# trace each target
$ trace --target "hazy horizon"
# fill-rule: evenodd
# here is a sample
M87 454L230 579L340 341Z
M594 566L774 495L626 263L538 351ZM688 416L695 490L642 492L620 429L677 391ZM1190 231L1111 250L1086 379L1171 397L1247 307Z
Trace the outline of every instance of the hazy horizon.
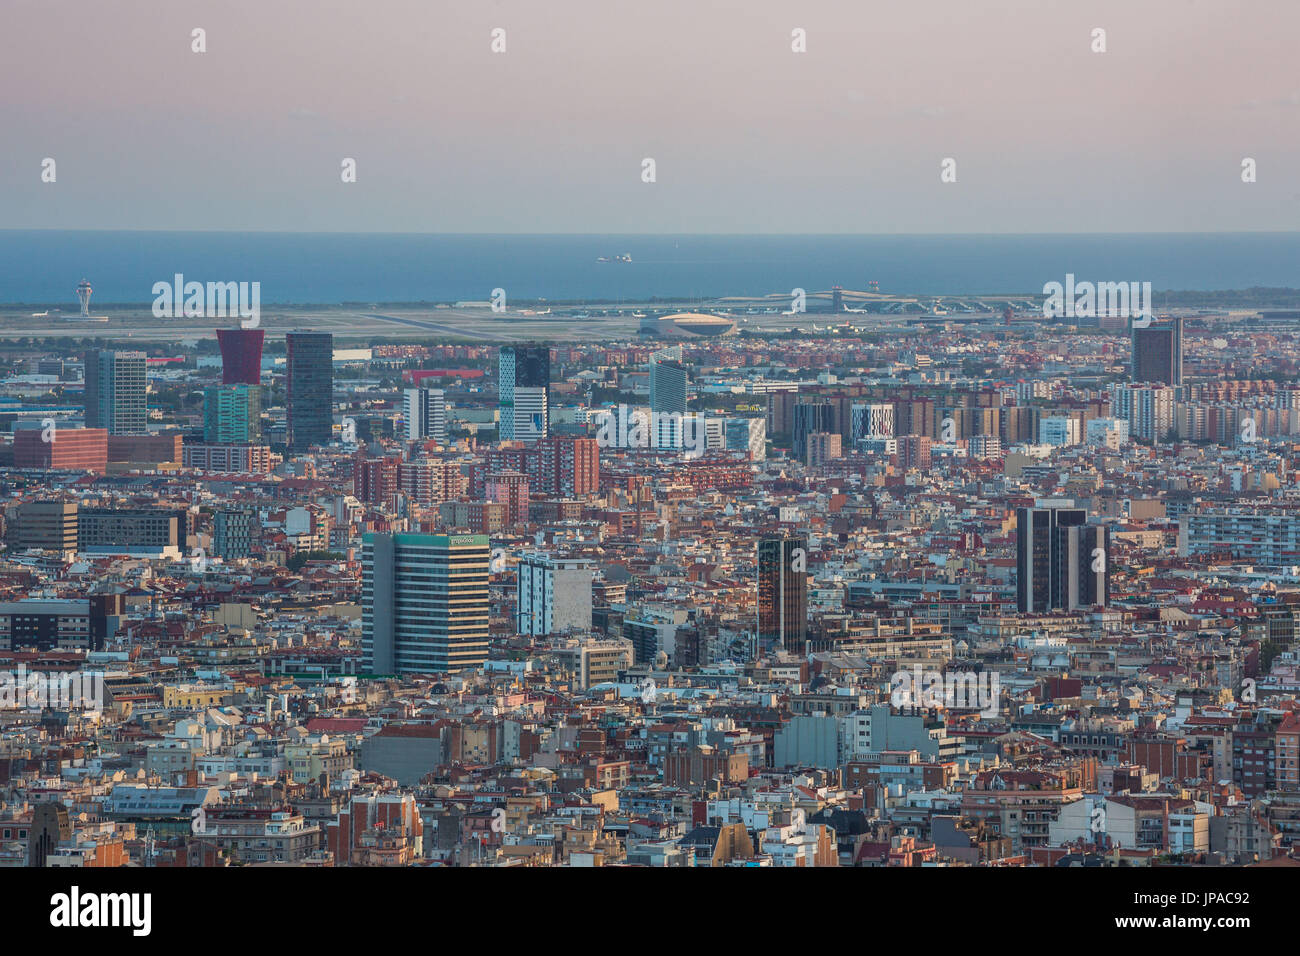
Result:
M572 0L561 11L517 0L471 5L390 0L376 7L331 0L231 1L218 8L131 0L98 7L65 0L9 0L0 51L10 81L0 87L0 208L5 229L555 235L1032 235L1290 232L1300 220L1300 82L1292 65L1300 5L1268 0L1239 8L1209 0L1152 0L1142 5L999 0L976 7L959 0L877 9L757 0L740 8L720 0L627 6ZM341 182L343 159L356 159L357 182ZM956 160L957 182L939 181L945 158ZM193 28L205 29L206 53L191 52ZM494 28L506 30L506 53L491 52ZM56 160L57 181L41 182L43 159ZM1242 183L1241 162L1257 162L1257 182ZM1106 30L1106 53L1092 52L1094 28ZM795 28L806 31L806 53L791 52ZM656 182L640 179L645 157L656 162Z
M1123 237L1170 237L1275 235L1280 236L1300 235L1300 229L1188 231L1150 231L1008 232L994 231L972 232L773 232L758 230L739 232L655 232L567 231L525 232L385 230L205 229L101 228L25 227L21 228L0 228L0 234L32 232L103 233L244 234L303 236L323 235L389 236L545 238L549 237L592 238L644 237L655 238L689 237L693 238L730 237L851 238L855 237L978 238L982 237L1031 238L1036 236L1104 238L1108 236Z

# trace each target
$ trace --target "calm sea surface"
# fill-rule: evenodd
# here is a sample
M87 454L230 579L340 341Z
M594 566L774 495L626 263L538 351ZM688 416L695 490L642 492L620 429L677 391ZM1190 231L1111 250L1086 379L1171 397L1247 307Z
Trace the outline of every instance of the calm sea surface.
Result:
M260 281L263 304L316 304L482 300L500 286L510 298L637 300L649 297L707 297L825 289L835 284L865 291L874 279L882 292L918 294L1032 293L1072 272L1081 281L1150 281L1156 290L1242 289L1257 286L1300 288L1300 233L1191 235L913 236L578 236L0 231L0 303L25 303L76 308L75 286L83 278L91 280L95 305L151 302L153 284L182 272L188 281ZM631 263L596 261L628 253Z

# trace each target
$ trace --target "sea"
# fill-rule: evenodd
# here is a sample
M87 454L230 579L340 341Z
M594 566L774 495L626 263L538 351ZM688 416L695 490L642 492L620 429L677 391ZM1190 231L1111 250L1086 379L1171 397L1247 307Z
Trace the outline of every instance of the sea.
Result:
M186 281L260 282L262 305L319 305L483 301L502 288L509 300L642 302L654 298L703 300L727 296L789 295L795 287L817 292L838 285L846 289L910 295L1031 294L1072 272L1078 281L1151 282L1154 290L1227 290L1257 287L1300 288L1300 233L1002 235L540 235L0 230L0 303L76 309L76 285L84 278L93 286L93 306L151 303L153 285L182 273Z

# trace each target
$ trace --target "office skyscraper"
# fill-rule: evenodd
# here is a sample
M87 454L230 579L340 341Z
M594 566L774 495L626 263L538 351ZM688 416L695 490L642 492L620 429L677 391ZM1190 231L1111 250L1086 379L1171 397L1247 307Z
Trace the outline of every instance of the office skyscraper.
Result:
M1175 388L1167 386L1117 386L1114 390L1116 417L1128 421L1131 435L1135 438L1151 441L1162 441L1168 438L1175 421L1175 404L1178 392Z
M806 459L808 436L815 433L836 431L834 405L828 401L818 401L802 402L796 401L793 408L792 455L802 461Z
M516 386L513 399L512 432L513 440L525 442L535 442L547 437L549 417L548 391L545 387L531 386Z
M1183 318L1177 317L1171 320L1143 328L1137 327L1132 328L1132 346L1131 379L1132 383L1160 383L1172 386L1183 385Z
M499 435L500 440L533 440L546 437L549 433L548 391L550 383L550 355L548 346L505 346L500 349L498 369L498 392L500 412ZM526 390L522 395L518 394L521 389Z
M801 654L807 639L807 541L801 538L778 538L760 540L757 552L758 582L758 637L761 648L779 647Z
M443 389L423 388L407 388L405 392L405 413L407 434L406 441L419 441L430 439L440 444L446 444L447 433L445 393Z
M216 333L222 357L222 381L224 385L244 384L249 385L260 385L261 367L264 339L264 330L260 328L250 329L239 328L235 329L217 329Z
M1045 613L1057 610L1066 611L1107 604L1109 573L1108 530L1101 526L1087 524L1087 514L1084 509L1022 508L1017 511L1017 605L1020 613Z
M487 660L489 643L489 540L485 535L369 534L363 537L362 570L362 645L364 666L370 673L451 672L475 668Z
M333 416L333 336L329 333L307 332L291 332L286 335L287 354L286 375L287 407L287 436L290 450L303 451L315 445L327 445L332 438Z
M681 361L682 352L680 345L652 355L649 368L650 409L655 412L682 413L687 412L688 390L688 378L686 368Z
M226 444L235 443L254 443L261 440L261 387L255 385L237 384L207 387L204 392L204 441L208 443Z
M250 556L252 547L253 529L256 515L251 509L237 508L222 508L214 513L213 555L228 561Z
M854 443L863 438L886 438L895 437L895 411L893 403L854 403L851 407L851 436Z
M748 452L752 460L763 460L766 456L766 421L761 418L727 418L724 425L724 446L727 450Z
M147 430L147 370L145 353L137 351L89 350L85 357L85 390L84 394L85 424L86 428L103 428L111 435L145 434Z

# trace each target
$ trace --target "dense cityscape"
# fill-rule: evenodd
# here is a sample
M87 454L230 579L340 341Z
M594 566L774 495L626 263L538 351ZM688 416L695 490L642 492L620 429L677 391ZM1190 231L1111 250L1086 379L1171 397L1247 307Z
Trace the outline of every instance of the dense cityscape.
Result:
M263 324L228 320L182 341L145 342L81 331L0 343L0 486L5 496L0 574L0 865L56 867L595 867L982 867L1294 865L1300 838L1300 650L1293 641L1300 608L1300 312L1189 308L1122 318L1045 317L1041 300L917 307L904 314L837 287L786 313L786 331L755 329L752 309L643 310L620 339L495 343L492 336L342 336L277 316Z
M1290 889L1275 871L1300 867L1300 122L1295 0L855 3L347 0L45 1L8 3L0 24L0 867L5 925L26 945L315 945L363 951L484 927L491 942L558 938L583 902L615 905L618 949L657 946L698 922L735 949L780 947L779 925L806 945L1102 948L1108 935L1225 951L1253 929L1290 939ZM784 879L800 896L768 904Z

